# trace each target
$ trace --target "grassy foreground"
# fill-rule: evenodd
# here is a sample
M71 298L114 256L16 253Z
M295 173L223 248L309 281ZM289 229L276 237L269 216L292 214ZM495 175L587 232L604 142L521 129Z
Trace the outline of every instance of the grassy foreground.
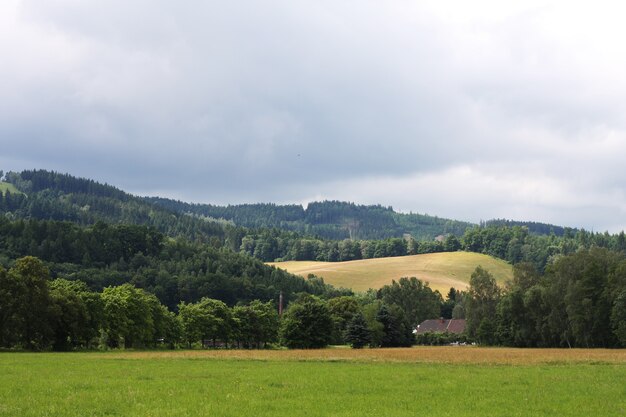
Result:
M499 283L512 278L512 266L506 262L483 254L466 252L449 252L397 257L381 258L342 262L289 261L269 264L305 277L310 273L324 278L326 282L338 287L352 288L357 291L363 291L372 288L380 288L395 279L414 276L424 281L428 281L431 288L439 290L444 296L451 287L459 289L468 289L470 276L479 264L491 272Z
M232 351L224 352L148 352L39 354L17 353L0 353L0 416L347 416L626 416L626 358L623 351L577 351L577 355L559 355L560 351L488 349L438 347L372 351L373 356L348 350L334 349L319 351L275 351L268 353ZM450 362L447 358L457 357L483 357L482 363ZM497 360L489 361L492 351Z

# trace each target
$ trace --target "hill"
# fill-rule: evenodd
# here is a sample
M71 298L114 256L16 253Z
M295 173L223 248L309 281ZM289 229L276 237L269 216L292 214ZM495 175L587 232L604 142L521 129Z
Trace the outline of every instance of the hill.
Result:
M431 288L439 290L444 296L451 287L464 290L468 287L471 274L479 264L491 272L500 284L507 280L512 278L512 268L510 264L487 255L465 252L450 252L409 256L371 259L343 262L328 262L294 261L269 263L274 266L305 277L310 273L323 278L326 283L339 287L351 288L356 291L363 291L369 288L379 288L395 279L414 276L424 281L428 281Z
M102 184L90 179L78 178L71 175L42 170L27 170L19 173L11 172L6 173L4 183L11 193L0 196L0 213L12 219L29 219L67 221L85 226L93 225L100 221L112 224L132 224L152 227L170 237L183 237L189 240L215 244L224 244L228 241L234 243L228 247L235 250L239 250L240 240L236 235L242 235L242 232L221 223L174 212L107 184Z
M86 282L91 289L98 291L107 286L130 282L155 294L163 304L174 310L180 301L193 302L204 296L220 299L231 305L255 299L276 300L281 290L288 299L293 294L301 292L320 294L333 290L318 282L306 281L301 278L270 267L244 253L238 253L245 230L234 226L174 212L150 203L107 184L48 171L7 172L3 189L8 189L10 193L0 193L0 265L8 269L16 259L25 256L36 256L45 262L53 277L62 277Z
M380 205L360 205L349 202L331 201L311 202L305 207L293 204L283 205L264 203L221 206L209 204L194 204L158 197L149 197L145 200L178 213L184 213L207 218L222 219L246 228L275 228L323 238L336 240L345 239L368 240L410 236L419 241L432 240L438 236L451 234L457 236L462 236L466 230L477 225L467 222L443 218L424 214L395 212L393 208ZM517 226L526 227L531 234L563 236L567 232L574 234L577 230L543 223L496 219L482 222L480 226Z
M535 223L496 220L476 225L424 215L396 213L392 208L379 205L365 206L336 201L311 203L305 208L298 205L251 204L224 207L184 203L166 199L135 196L112 186L91 180L43 170L27 170L19 173L9 172L1 179L3 188L12 192L0 193L0 214L8 219L68 221L83 226L92 226L99 222L115 225L126 224L152 227L170 238L178 238L224 248L268 262L293 260L342 261L444 252L464 251L487 254L512 263L531 262L542 272L552 259L596 246L618 251L626 251L626 234L613 235ZM448 235L443 239L431 239L441 234ZM368 240L360 236L375 236Z
M179 213L188 213L200 216L231 221L237 225L250 228L277 228L323 238L336 240L345 239L383 239L410 235L417 240L431 240L440 235L451 234L461 236L472 223L413 213L408 214L395 212L392 207L386 207L379 205L358 205L350 202L332 201L313 202L308 204L306 208L300 205L250 204L219 206L208 204L191 204L163 198L154 197L146 199L154 204Z

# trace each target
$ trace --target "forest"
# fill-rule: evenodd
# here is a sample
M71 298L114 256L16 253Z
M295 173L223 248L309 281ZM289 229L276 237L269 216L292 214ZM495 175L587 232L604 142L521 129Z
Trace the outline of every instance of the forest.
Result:
M204 346L261 347L283 344L288 347L313 347L346 343L354 346L406 346L415 342L411 330L425 318L466 318L468 325L463 341L512 346L626 347L626 239L623 232L615 235L547 225L496 220L446 233L439 239L416 240L411 234L380 239L332 238L295 230L301 227L276 227L285 218L297 223L307 219L310 224L329 225L348 209L355 224L392 236L398 223L387 221L397 214L390 208L334 202L312 204L303 212L299 206L252 205L208 208L160 199L147 199L134 196L105 184L47 171L7 172L0 198L0 347L9 348L66 350L87 348ZM338 261L459 250L488 254L514 264L514 281L500 288L488 271L478 268L471 279L468 293L451 289L445 298L416 278L403 277L380 289L358 294L328 285L319 277L300 278L262 263L279 259ZM449 342L449 335L431 335L418 343L437 344ZM285 312L278 318L278 299L282 292ZM265 225L257 222L263 217L270 219Z
M571 255L560 257L547 267L544 274L540 274L531 263L521 263L514 265L514 279L504 288L499 288L489 271L478 268L471 277L469 291L465 298L468 337L482 344L524 347L626 347L626 258L624 254L597 247L586 250L581 250Z
M0 266L0 348L39 350L107 349L111 348L202 347L261 348L280 344L292 348L313 348L348 343L357 348L367 345L384 347L409 346L414 343L411 324L440 313L441 296L417 279L402 279L378 291L356 296L350 293L326 291L319 296L303 291L298 293L281 317L275 300L263 301L257 299L247 302L240 300L234 305L228 305L222 299L200 296L194 291L190 301L181 300L170 310L154 293L131 282L108 286L95 291L83 281L51 277L48 267L38 257L26 256L16 260L8 270ZM405 305L406 292L420 299L419 305Z
M186 213L203 217L230 221L237 225L253 229L270 229L274 228L296 232L300 234L333 240L351 239L358 240L377 240L403 236L409 234L418 240L433 240L437 235L450 234L460 235L472 224L468 223L421 214L407 214L395 212L392 207L384 207L380 205L358 205L353 203L337 201L310 202L305 209L299 205L253 204L218 206L207 204L191 204L168 199L154 197L146 200L177 213Z
M19 258L8 271L0 266L0 347L14 349L57 350L128 348L266 348L281 345L291 348L321 348L331 344L350 344L353 348L410 346L416 343L433 345L454 342L474 342L484 345L499 345L521 347L626 347L626 257L599 247L560 258L540 275L531 264L523 263L515 265L514 280L501 289L490 272L478 266L470 278L470 289L466 293L450 289L446 299L417 278L401 278L375 291L357 294L326 293L319 297L303 291L293 298L281 316L275 301L254 300L230 305L217 298L202 297L193 301L180 301L171 309L164 305L156 295L131 283L108 286L99 291L92 290L82 280L52 279L49 270L40 259L30 256ZM419 322L438 316L467 319L466 335L422 334L416 340L412 331Z

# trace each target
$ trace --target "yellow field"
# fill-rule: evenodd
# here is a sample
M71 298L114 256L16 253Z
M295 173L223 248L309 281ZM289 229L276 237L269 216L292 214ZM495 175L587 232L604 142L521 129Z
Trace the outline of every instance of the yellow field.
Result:
M104 358L145 359L154 359L165 358L253 360L270 361L343 361L376 362L429 363L492 365L513 365L607 363L626 364L626 349L545 349L462 346L418 346L409 348L387 348L365 349L334 348L310 350L205 350L126 352L97 353L92 355Z
M339 262L291 261L274 263L270 264L294 274L306 277L309 273L324 278L325 282L338 287L350 288L356 291L364 291L370 288L378 289L396 279L413 276L430 283L430 287L440 291L444 296L452 286L460 290L467 289L470 277L475 268L479 265L491 272L500 284L512 278L512 268L510 264L486 255L466 252L440 253Z

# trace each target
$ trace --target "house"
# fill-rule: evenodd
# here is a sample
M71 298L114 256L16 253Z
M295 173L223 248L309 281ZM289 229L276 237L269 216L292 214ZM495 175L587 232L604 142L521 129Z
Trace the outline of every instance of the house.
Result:
M466 319L434 319L426 320L417 326L417 328L412 332L417 335L427 333L442 333L461 334L465 331Z

